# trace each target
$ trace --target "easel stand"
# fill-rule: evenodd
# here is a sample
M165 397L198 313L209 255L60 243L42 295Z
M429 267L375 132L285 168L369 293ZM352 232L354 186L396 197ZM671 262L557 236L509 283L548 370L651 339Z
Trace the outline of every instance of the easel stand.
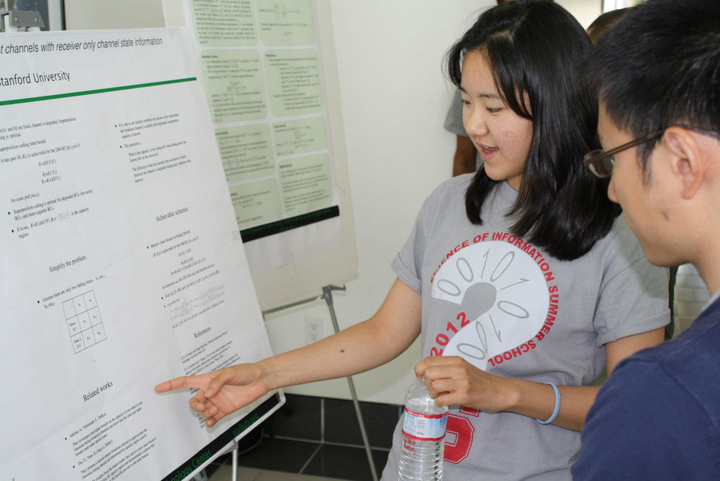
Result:
M337 290L343 291L346 290L345 286L340 286L328 285L322 288L322 295L310 298L268 310L262 312L263 317L268 314L294 307L304 304L324 299L328 307L335 334L340 331L336 316L333 303L332 291ZM377 481L378 479L369 442L366 431L352 377L347 375L348 383L351 395L363 441L373 481ZM237 481L237 447L233 452L233 481Z

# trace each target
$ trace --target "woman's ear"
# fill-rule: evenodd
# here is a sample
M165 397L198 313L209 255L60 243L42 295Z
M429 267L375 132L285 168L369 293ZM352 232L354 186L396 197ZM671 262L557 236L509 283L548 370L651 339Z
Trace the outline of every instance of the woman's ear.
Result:
M663 141L670 155L671 168L672 172L680 181L682 185L682 196L686 199L691 199L698 191L702 185L705 176L707 165L707 160L702 149L695 138L695 134L691 131L682 127L673 126L667 129L664 134Z

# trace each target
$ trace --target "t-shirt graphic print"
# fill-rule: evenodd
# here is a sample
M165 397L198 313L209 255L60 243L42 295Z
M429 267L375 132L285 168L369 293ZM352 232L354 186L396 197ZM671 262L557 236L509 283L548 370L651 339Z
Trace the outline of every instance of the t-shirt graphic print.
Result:
M430 355L460 356L484 371L488 364L497 365L529 351L537 346L537 341L545 335L540 331L545 324L550 304L550 293L558 293L549 264L537 249L524 241L506 233L495 232L476 243L460 244L467 245L456 252L440 267L433 280L431 296L438 301L432 303L431 315L443 319L455 319L454 323L449 321L447 332L437 334Z

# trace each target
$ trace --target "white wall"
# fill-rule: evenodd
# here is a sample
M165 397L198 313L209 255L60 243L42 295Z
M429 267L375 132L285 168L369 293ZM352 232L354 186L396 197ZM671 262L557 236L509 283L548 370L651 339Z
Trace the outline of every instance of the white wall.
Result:
M492 4L492 0L453 0L440 3L435 0L414 0L410 3L384 0L365 0L361 2L332 1L331 5L347 154L358 245L359 277L347 284L347 293L335 295L335 307L340 326L344 327L369 317L378 309L395 277L389 265L408 236L421 203L434 187L451 176L451 161L454 150L454 136L443 130L442 124L453 90L443 77L441 66L443 54L471 23L468 16ZM418 344L392 363L354 378L359 399L402 404L405 391L413 378L412 367L421 358ZM303 339L304 316L311 315L329 317L323 303L311 312L299 311L268 320L267 325L274 348L284 350L293 347L292 339ZM339 380L291 389L287 392L340 397L348 397L347 381ZM325 326L325 333L333 332L329 319Z
M572 13L582 26L586 28L602 13L602 0L556 0L556 2Z
M480 10L495 4L494 0L395 0L323 0L318 3L331 6L343 118L357 239L360 275L346 285L347 291L334 293L335 309L341 329L363 320L377 311L395 277L389 265L408 236L421 203L434 187L450 176L455 136L443 131L442 124L453 90L443 77L441 65L444 52L470 25ZM129 28L163 26L161 0L129 0L122 2L107 0L65 0L69 28ZM420 358L417 343L401 356L384 367L353 377L360 400L400 404L413 376L412 367ZM322 318L325 335L334 331L325 302L316 302L270 315L265 319L274 352L282 352L304 345L306 318ZM345 379L287 388L286 392L341 398L351 397ZM570 10L585 27L600 13L600 0L563 0L558 2Z

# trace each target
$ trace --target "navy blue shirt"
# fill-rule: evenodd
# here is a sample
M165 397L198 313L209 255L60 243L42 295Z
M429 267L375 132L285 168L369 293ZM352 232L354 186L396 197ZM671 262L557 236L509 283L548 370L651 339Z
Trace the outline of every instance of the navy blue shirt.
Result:
M580 455L572 470L574 481L650 480L655 481L669 480L698 481L720 480L720 299L704 310L695 322L675 339L636 354L622 361L602 388L586 419Z

